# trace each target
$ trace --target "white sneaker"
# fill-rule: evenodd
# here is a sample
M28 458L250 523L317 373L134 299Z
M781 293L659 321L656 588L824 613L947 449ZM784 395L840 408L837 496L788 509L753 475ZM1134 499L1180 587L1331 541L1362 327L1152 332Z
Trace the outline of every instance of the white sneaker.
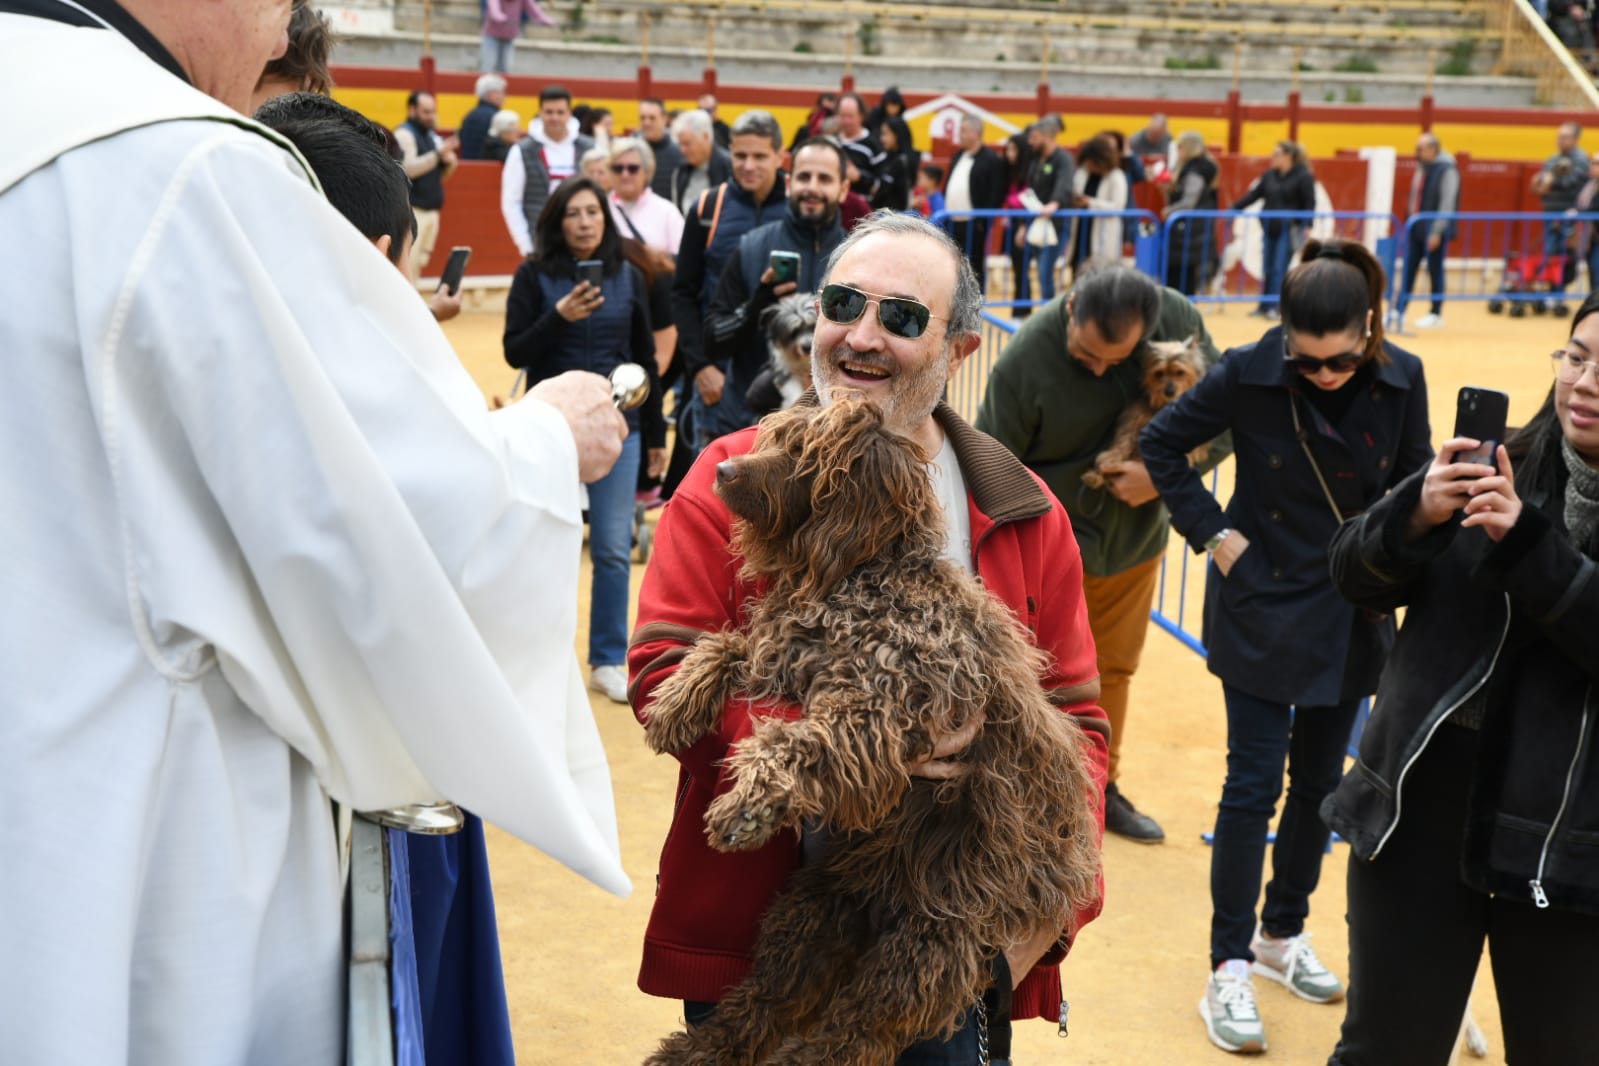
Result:
M1248 960L1236 959L1227 961L1217 968L1208 981L1205 995L1199 1003L1199 1010L1211 1041L1218 1047L1230 1052L1255 1053L1265 1052L1267 1045L1263 1026L1257 1010Z
M1309 944L1310 934L1306 933L1282 939L1268 938L1258 928L1250 946L1255 958L1252 972L1284 985L1299 997L1315 1003L1331 1003L1344 999L1345 991L1339 979L1321 963Z
M1414 324L1415 328L1420 329L1434 329L1443 326L1443 321L1440 315L1433 313L1429 313L1418 319Z
M628 704L628 679L625 667L618 665L592 666L588 685L590 689L601 692L613 701L622 704Z

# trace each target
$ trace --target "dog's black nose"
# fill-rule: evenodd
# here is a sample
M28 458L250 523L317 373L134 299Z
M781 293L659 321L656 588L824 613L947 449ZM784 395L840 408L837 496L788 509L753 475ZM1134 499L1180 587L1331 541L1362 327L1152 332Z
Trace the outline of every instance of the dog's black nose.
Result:
M717 482L723 484L731 482L735 480L737 476L737 470L735 465L730 459L717 464L716 469L716 476Z
M1178 394L1177 385L1173 382L1168 382L1164 388L1164 394L1169 399L1174 397Z

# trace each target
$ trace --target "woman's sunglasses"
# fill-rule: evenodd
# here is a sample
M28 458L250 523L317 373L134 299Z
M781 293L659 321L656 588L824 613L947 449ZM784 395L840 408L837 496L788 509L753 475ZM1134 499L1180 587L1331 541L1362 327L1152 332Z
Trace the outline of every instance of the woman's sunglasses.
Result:
M905 339L916 339L923 335L930 319L946 317L932 314L928 307L916 301L903 298L882 296L837 283L824 286L818 304L820 314L829 321L839 324L851 324L860 319L869 304L876 303L878 307L878 318L883 328L891 334Z
M642 164L634 163L613 163L608 167L613 174L637 174L643 170Z
M1307 377L1312 377L1324 369L1341 374L1356 370L1366 358L1365 352L1351 352L1335 355L1324 359L1294 354L1289 350L1285 338L1284 345L1284 362L1290 368Z

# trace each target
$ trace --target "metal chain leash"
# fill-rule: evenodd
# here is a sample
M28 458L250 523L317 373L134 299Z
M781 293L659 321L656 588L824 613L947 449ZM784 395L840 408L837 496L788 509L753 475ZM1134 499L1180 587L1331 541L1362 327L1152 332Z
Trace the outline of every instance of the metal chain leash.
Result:
M979 998L976 1004L976 1023L978 1047L978 1066L990 1066L990 1058L988 1020L986 1005L983 999Z

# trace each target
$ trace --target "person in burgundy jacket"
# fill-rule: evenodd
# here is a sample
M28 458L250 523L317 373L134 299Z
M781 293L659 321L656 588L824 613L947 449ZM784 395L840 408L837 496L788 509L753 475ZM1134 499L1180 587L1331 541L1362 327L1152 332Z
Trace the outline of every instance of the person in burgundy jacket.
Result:
M1082 587L1082 563L1067 515L1048 489L1001 445L965 422L939 397L956 367L978 345L981 293L964 257L947 235L914 215L880 212L863 221L832 257L824 283L813 353L814 393L800 402L827 404L835 388L861 394L883 407L890 426L916 440L934 460L928 469L945 503L951 542L945 557L977 573L988 591L1012 608L1050 660L1043 684L1053 702L1085 728L1097 811L1103 808L1108 725L1097 703L1098 679ZM800 836L786 831L758 850L728 854L709 849L702 816L725 784L720 763L764 715L800 716L800 706L755 706L735 698L725 706L718 729L676 756L681 764L674 817L662 852L656 900L646 934L639 986L648 994L683 1000L690 1025L707 1018L719 998L746 976L761 917L803 859ZM745 625L748 602L760 591L740 580L730 544L731 516L712 489L716 464L753 448L758 426L718 439L702 453L659 520L654 552L639 595L638 625L629 650L631 704L642 722L648 718L653 692L675 669L699 634ZM1001 946L1013 986L1011 1017L1065 1018L1058 966L1070 945L1061 929L1043 928L1026 944ZM901 1056L898 1063L979 1063L979 1035L971 1013L951 1042L922 1041ZM884 327L877 293L897 294L893 332ZM949 759L972 738L944 737L933 758ZM1008 1042L1009 1026L995 1027L989 1006L989 1053ZM1100 911L1097 902L1073 920L1078 931ZM930 777L946 764L932 763Z

